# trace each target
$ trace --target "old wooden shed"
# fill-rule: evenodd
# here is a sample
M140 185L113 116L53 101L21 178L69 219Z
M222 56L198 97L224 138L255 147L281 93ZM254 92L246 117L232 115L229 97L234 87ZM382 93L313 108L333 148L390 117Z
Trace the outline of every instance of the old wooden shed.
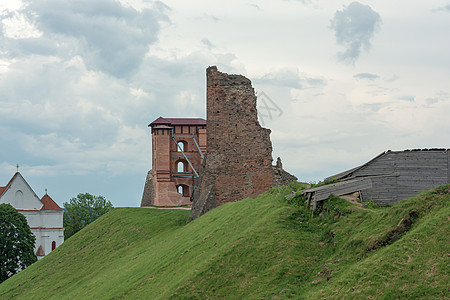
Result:
M339 179L338 183L304 191L312 201L313 205L316 201L321 201L327 198L331 194L339 196L355 192L359 192L361 198L365 201L372 199L373 203L380 205L391 205L403 199L414 196L425 190L449 183L450 183L450 149L419 149L417 150L393 151L387 151L382 153L368 162L360 166L338 174L329 177L324 180Z

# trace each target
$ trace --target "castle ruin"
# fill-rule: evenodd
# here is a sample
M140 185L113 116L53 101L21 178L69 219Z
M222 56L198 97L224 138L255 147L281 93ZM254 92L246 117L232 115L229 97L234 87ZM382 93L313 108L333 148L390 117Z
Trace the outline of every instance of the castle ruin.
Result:
M217 71L217 67L209 67L206 72L207 78L207 120L183 118L159 118L150 124L152 135L152 168L148 174L144 190L141 206L175 206L192 204L190 220L197 218L211 209L228 202L234 202L249 197L255 197L275 186L285 185L297 178L283 170L279 157L275 166L272 165L272 145L270 139L270 130L261 127L258 121L256 105L257 98L250 80L241 75L231 75Z
M281 161L279 158L276 166L272 166L272 144L270 140L270 130L259 126L256 105L257 99L250 80L241 75L231 75L219 72L214 65L206 70L207 80L207 145L208 151L200 171L200 176L195 185L190 220L195 219L213 208L228 202L238 201L248 197L255 197L275 186L285 185L298 178L291 175L282 169Z

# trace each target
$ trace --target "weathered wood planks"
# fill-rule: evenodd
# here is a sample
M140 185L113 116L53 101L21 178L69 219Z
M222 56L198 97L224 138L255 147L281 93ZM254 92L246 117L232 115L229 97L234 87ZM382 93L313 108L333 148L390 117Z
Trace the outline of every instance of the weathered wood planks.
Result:
M372 199L374 203L385 205L390 205L403 199L416 195L421 192L444 184L450 183L450 149L431 149L428 150L386 151L365 164L361 166L339 174L328 177L344 180L354 180L360 178L372 177L372 187L368 188L362 189L362 195L364 200ZM388 174L398 174L394 177L389 177Z

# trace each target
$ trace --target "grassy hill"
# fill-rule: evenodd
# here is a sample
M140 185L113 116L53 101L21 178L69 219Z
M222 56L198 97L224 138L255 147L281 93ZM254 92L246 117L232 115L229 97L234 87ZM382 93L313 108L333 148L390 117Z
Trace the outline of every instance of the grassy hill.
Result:
M102 217L68 240L49 255L0 285L0 299L78 299L133 298L156 299L212 299L323 298L449 298L449 216L450 184L433 190L388 208L370 207L363 208L340 199L332 199L326 202L314 218L310 219L310 212L294 203L301 202L297 196L287 204L283 197L299 187L273 189L258 197L224 205L185 225L189 212L181 210L163 210L132 208L118 208Z

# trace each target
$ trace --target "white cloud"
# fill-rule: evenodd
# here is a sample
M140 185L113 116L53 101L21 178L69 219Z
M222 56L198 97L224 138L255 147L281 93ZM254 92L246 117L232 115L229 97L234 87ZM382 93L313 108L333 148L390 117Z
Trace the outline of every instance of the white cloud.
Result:
M41 37L42 34L24 15L17 12L13 12L4 17L2 21L3 25L3 32L4 36L10 38L15 39L19 39L36 38Z

